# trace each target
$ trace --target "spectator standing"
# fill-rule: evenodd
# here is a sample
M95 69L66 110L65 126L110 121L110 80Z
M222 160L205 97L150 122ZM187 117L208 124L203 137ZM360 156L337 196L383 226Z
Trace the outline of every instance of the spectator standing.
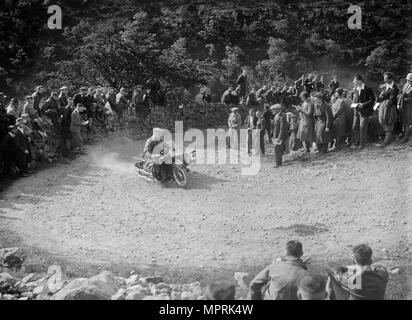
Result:
M59 111L60 112L58 104L58 98L59 96L57 92L52 92L50 96L44 103L41 108L41 113L45 115L49 118L50 118L54 126L57 127L58 125L58 119L60 115Z
M15 156L15 161L18 168L22 177L27 177L31 173L28 169L29 157L30 154L29 149L29 143L27 137L24 132L24 121L22 118L18 118L16 121L17 130L15 132L14 142Z
M334 75L332 80L330 81L328 86L329 88L329 94L332 95L336 92L336 89L340 86L336 75Z
M382 126L385 132L385 136L384 141L379 147L385 147L391 143L395 124L397 121L398 116L397 112L397 100L399 92L398 88L394 82L394 78L393 74L389 72L384 72L384 79L385 85L383 90L377 100L380 103L379 108L379 115L378 113L379 122Z
M63 156L66 157L70 154L71 148L72 135L71 132L71 117L74 110L74 103L73 98L68 98L68 103L63 111L61 125L63 142L64 146Z
M256 129L257 121L256 113L255 109L249 109L249 114L245 121L245 126L248 130L248 137L247 141L248 149L248 153L251 153L252 148L253 136L254 129Z
M129 106L129 102L126 96L127 94L127 93L126 89L122 87L119 92L116 96L116 101L117 111L119 118L119 119L123 119L124 113L125 112L126 112Z
M241 103L244 103L246 99L248 83L247 74L246 70L243 70L241 75L239 76L237 80L237 84L239 87L239 91L240 99Z
M286 142L288 138L288 134L289 130L286 113L286 107L280 104L276 104L270 108L275 115L272 123L273 141L275 145L275 167L282 165L282 156L286 149Z
M239 108L235 107L230 110L232 111L228 119L228 123L230 139L230 147L233 149L238 149L239 147L240 129L242 122L242 121L241 117L239 113Z
M85 153L83 149L83 143L81 135L81 126L87 124L87 122L82 120L81 115L81 114L84 110L84 106L81 103L77 104L71 115L70 128L71 135L73 140L73 143L77 153L84 155Z
M310 98L309 94L304 90L300 95L302 102L302 106L296 108L301 115L297 137L304 145L306 153L310 153L310 147L314 140L314 107L313 103Z
M334 128L334 133L336 141L335 145L335 149L338 150L342 147L345 141L347 134L347 124L346 122L347 118L346 114L347 110L347 102L344 96L344 92L342 88L338 88L336 91L337 96L337 100L333 103L332 107L332 111Z
M367 87L362 76L360 75L355 75L353 82L355 87L353 93L352 98L352 102L355 106L354 111L354 117L352 130L353 132L353 137L355 144L359 149L363 149L367 143L368 129L369 119L373 112L373 108L375 101L375 96L371 88Z
M33 106L37 112L38 115L41 116L40 103L46 91L44 87L40 85L41 86L37 86L35 91L32 96L33 98Z
M246 99L246 106L250 108L254 108L258 106L259 104L257 99L256 92L254 88L253 87L247 96Z
M328 145L331 140L331 132L333 124L333 119L332 112L328 104L324 100L322 93L317 93L313 96L314 102L314 113L315 125L314 130L315 138L315 142L320 153L322 154L326 154L328 150Z
M60 114L61 114L66 106L67 106L68 102L68 94L69 90L67 86L62 86L64 87L60 88L60 93L58 99L58 104L60 112Z
M399 97L398 103L400 112L401 120L403 131L404 136L400 142L405 144L409 140L409 136L411 132L412 122L412 73L409 73L406 78L407 82L405 84Z
M257 133L260 135L258 136L259 140L255 138L256 143L259 142L259 146L258 148L256 144L255 146L255 151L259 154L263 156L265 155L265 148L264 139L266 128L266 121L264 115L261 111L257 111L256 115L257 117L257 121L256 125Z
M274 117L273 113L272 112L269 107L270 106L265 106L265 111L263 112L263 116L265 120L265 130L268 136L268 141L271 145L272 141L272 126L271 124Z

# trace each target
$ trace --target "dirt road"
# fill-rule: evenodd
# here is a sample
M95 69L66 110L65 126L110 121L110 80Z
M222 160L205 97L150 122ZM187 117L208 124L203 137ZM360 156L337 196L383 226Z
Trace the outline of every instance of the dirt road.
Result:
M39 172L31 177L15 181L2 192L0 203L0 227L17 235L26 246L38 248L53 254L65 257L69 260L95 264L121 261L135 265L156 266L177 270L183 266L203 269L248 269L266 264L275 256L283 254L286 240L297 239L303 241L305 255L318 263L332 264L350 258L351 247L362 242L368 242L374 250L375 259L397 261L406 268L410 267L412 192L412 146L397 146L382 150L375 147L360 152L348 150L338 153L297 159L277 169L273 169L273 155L269 153L269 160L265 160L257 176L241 176L237 166L230 165L202 166L194 165L190 178L190 189L182 190L170 185L165 188L137 177L133 168L133 157L142 151L143 142L136 142L124 137L118 137L98 146L90 147L88 154L66 164L62 164Z

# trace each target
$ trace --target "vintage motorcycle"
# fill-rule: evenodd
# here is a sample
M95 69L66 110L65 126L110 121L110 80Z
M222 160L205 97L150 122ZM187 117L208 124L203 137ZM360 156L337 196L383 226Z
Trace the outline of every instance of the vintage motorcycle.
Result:
M170 181L176 183L181 188L187 188L189 180L188 175L189 171L188 166L195 160L196 156L195 151L180 155L175 155L173 151L166 151L162 149L159 154L152 155L151 164L147 164L145 160L141 160L134 164L140 176L150 181L158 181L162 183ZM157 164L156 168L152 164Z

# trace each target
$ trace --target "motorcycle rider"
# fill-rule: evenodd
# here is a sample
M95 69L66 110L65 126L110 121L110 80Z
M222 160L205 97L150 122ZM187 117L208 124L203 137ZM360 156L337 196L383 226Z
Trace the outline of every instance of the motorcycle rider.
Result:
M152 173L155 178L162 182L166 182L167 178L165 163L161 161L162 157L159 158L159 155L162 150L164 150L163 154L167 154L168 145L165 143L162 129L158 128L154 128L152 136L146 141L143 153L144 164L143 167L144 170Z

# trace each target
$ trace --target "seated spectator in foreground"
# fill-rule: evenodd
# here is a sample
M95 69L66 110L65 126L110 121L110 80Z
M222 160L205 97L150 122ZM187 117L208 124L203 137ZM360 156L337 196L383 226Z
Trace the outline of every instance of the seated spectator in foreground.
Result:
M297 295L299 300L325 300L327 296L326 289L326 284L324 280L321 276L317 275L306 275L299 281Z
M330 299L343 300L383 300L384 298L389 275L387 269L380 265L372 265L372 250L367 244L361 244L353 247L353 260L355 264L345 267L340 267L329 273L328 284L327 286Z
M207 284L205 295L207 300L235 300L235 285L226 281L221 281L219 282L214 282L208 285Z
M257 275L250 283L250 296L251 300L297 300L297 289L298 283L307 273L307 269L306 265L301 258L303 255L302 243L295 240L293 240L288 242L286 247L287 255L281 258L274 260L272 264L268 266Z

